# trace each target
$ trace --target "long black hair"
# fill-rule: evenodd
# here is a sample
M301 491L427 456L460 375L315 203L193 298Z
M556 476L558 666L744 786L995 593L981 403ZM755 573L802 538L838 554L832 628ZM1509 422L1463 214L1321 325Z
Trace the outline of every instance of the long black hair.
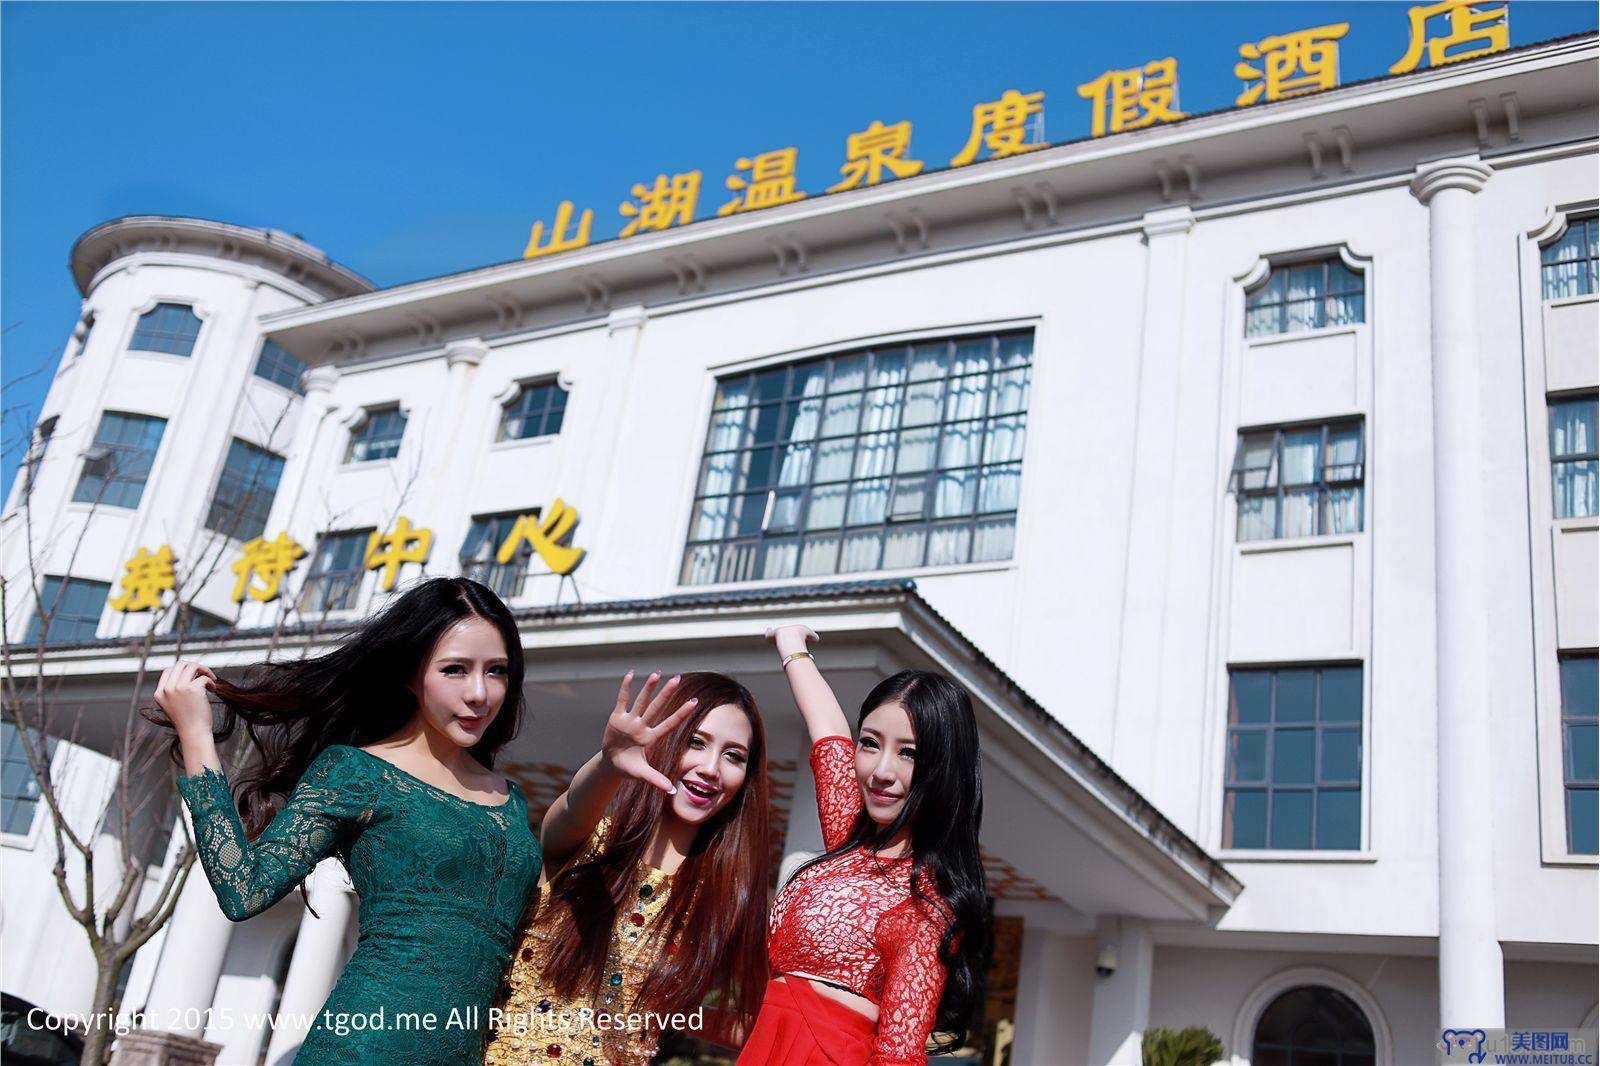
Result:
M936 1052L943 1054L960 1046L982 995L988 944L988 897L978 842L983 806L981 758L975 715L966 689L944 674L908 669L883 680L865 698L858 713L857 734L869 713L888 703L900 703L906 710L915 734L916 754L910 790L901 811L892 823L880 827L862 809L844 842L802 866L801 870L859 847L875 850L884 846L907 825L911 825L912 893L949 919L938 950L948 972L936 1016Z
M361 622L335 649L314 658L258 663L247 668L238 680L216 680L211 692L221 705L214 734L220 744L242 726L249 743L249 755L236 774L236 801L248 835L253 839L264 829L314 759L331 744L368 745L395 734L411 720L420 704L413 687L439 638L450 626L473 616L493 624L505 642L508 674L505 701L479 741L468 751L481 765L492 769L496 753L517 734L524 705L524 662L516 621L495 592L472 579L440 577L419 582L373 616ZM171 726L159 710L147 710L146 717L158 725ZM181 764L181 750L175 737L171 755Z

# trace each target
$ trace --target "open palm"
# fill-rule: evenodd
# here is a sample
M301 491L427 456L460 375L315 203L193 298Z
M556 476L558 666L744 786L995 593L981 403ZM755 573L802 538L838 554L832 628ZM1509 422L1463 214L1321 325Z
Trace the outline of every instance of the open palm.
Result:
M603 757L616 772L645 782L670 794L676 791L670 780L650 765L647 755L653 745L672 730L693 711L698 701L694 699L686 701L670 714L665 713L672 694L678 687L680 678L674 677L658 687L660 674L651 674L635 699L632 695L633 674L631 670L623 679L615 706L608 719L601 747Z

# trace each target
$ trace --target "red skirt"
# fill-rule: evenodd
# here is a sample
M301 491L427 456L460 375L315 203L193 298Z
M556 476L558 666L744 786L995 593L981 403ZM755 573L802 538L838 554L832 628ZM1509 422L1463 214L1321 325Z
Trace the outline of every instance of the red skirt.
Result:
M800 978L769 981L755 1025L737 1061L737 1066L864 1066L870 1058L876 1026L873 1021L837 1001L820 995L808 980Z

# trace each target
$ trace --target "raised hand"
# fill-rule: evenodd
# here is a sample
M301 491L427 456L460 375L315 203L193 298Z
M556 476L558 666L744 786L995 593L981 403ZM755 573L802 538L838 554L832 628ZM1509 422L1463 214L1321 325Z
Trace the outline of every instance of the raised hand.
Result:
M820 640L818 634L808 626L795 624L766 629L766 638L774 643L780 655L786 657L791 654L808 650L808 644Z
M164 670L159 679L154 695L155 701L165 714L180 738L204 736L210 738L213 727L213 712L207 692L216 680L215 674L208 668L197 662L180 660Z
M622 681L615 706L608 719L601 747L602 758L616 772L645 782L669 794L676 794L672 782L648 763L647 754L653 744L673 729L696 708L698 700L687 700L669 715L664 714L671 695L678 687L680 679L676 675L657 689L661 674L652 672L635 700L632 696L633 671L629 671Z

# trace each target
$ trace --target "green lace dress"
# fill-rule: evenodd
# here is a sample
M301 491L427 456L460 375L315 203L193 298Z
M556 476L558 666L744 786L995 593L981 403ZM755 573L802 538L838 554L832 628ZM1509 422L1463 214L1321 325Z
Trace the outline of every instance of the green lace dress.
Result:
M297 1066L380 1064L399 1066L480 1063L490 1004L498 988L520 917L536 886L543 856L528 823L526 800L514 782L502 806L480 805L445 792L358 748L335 744L322 752L306 771L284 808L254 843L247 840L225 776L213 769L177 781L191 812L200 859L226 916L237 922L262 912L296 887L323 857L337 856L348 870L359 899L359 943L296 1057Z

